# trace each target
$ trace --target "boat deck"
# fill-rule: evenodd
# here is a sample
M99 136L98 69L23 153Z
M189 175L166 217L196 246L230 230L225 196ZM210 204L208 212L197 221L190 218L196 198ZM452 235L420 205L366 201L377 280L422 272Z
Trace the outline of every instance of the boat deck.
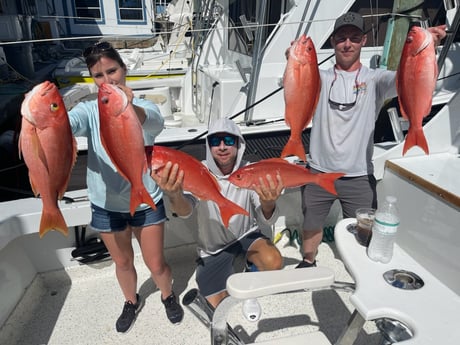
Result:
M115 321L122 309L122 295L116 280L113 263L110 259L87 265L74 266L68 269L38 274L24 296L0 331L0 344L45 344L49 345L82 344L152 344L210 344L210 331L185 307L185 317L181 324L172 326L167 319L160 298L160 293L150 278L141 257L136 256L136 265L138 272L139 292L146 302L133 327L128 333L120 334L115 331ZM249 322L244 319L239 306L233 308L229 317L229 323L245 342L260 341L283 336L285 334L296 334L314 331L320 329L333 344L344 329L353 309L349 301L350 292L330 290L308 292L304 291L264 297L259 299L263 311L261 319L257 322ZM173 270L174 282L174 289L181 299L189 289L196 287L194 274L195 266L195 244L166 249L166 257ZM353 282L338 256L334 242L323 242L319 248L318 265L330 267L335 271L337 281ZM300 258L299 249L296 243L292 244L284 235L277 245L283 255L286 269L292 269ZM367 345L380 344L381 337L373 322L366 322L355 343L359 345Z

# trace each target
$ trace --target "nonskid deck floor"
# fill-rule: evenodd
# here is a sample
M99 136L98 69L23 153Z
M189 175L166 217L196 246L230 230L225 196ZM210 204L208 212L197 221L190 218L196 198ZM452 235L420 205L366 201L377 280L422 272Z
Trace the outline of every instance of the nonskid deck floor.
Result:
M114 325L123 307L123 298L115 277L112 260L74 267L69 269L39 274L26 292L23 298L0 331L0 344L19 345L53 345L134 344L151 345L178 344L205 345L210 343L210 331L185 307L185 317L180 325L171 325L166 317L163 306L160 301L160 293L151 280L141 257L136 257L136 265L138 272L139 293L147 300L131 330L124 334L116 333ZM263 311L261 319L257 322L249 322L243 318L240 305L233 308L229 317L229 323L245 342L260 341L283 336L283 334L296 334L313 331L319 329L334 343L344 328L353 309L349 301L350 292L325 290L310 292L302 291L280 295L263 297L259 299ZM174 281L174 289L181 299L187 291L196 287L194 272L195 268L195 245L188 245L166 249L166 257L173 271ZM333 242L321 244L318 257L318 265L330 267L334 270L338 281L352 281L340 260ZM300 258L298 247L289 244L288 238L284 237L276 244L282 252L286 269L292 269ZM359 335L355 345L367 345L380 344L381 338L373 322L367 322Z

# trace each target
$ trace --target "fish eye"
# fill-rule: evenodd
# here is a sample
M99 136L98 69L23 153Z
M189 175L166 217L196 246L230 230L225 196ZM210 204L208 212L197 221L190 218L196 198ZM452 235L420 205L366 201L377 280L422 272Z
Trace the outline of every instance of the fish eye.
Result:
M101 98L101 102L104 104L107 104L108 102L108 97L105 96Z
M58 110L59 109L59 105L56 103L51 103L50 106L50 110L54 112Z

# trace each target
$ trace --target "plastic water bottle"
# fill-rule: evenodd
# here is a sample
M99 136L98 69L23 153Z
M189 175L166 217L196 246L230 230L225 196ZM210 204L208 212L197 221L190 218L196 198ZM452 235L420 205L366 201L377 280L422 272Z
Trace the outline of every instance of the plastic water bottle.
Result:
M386 199L381 208L378 208L376 212L372 228L372 237L367 251L368 257L374 261L384 263L388 263L391 259L393 255L393 249L398 226L399 224L399 217L396 203L397 199L393 196L387 196Z
M250 298L252 299L247 299L243 301L242 310L244 317L249 321L254 322L259 320L262 312L261 307L257 299L255 298ZM248 272L255 272L259 271L257 267L254 263L247 261L245 271Z

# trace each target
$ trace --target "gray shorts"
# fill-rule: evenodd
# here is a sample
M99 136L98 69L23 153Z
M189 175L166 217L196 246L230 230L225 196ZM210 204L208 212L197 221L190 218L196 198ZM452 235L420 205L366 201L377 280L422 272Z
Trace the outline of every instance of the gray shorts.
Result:
M316 184L309 184L302 187L302 209L304 217L303 226L303 231L313 231L323 229L325 221L334 201L338 199L341 205L344 218L350 218L355 217L355 210L362 207L377 207L376 180L373 175L366 175L357 177L343 177L335 181L335 187L338 195L331 194L321 187ZM319 173L314 169L309 169L313 173Z
M246 255L252 243L261 238L267 239L267 237L257 230L256 232L252 232L240 240L231 245L221 252L211 256L197 259L196 281L201 294L205 297L208 297L226 290L226 281L229 276L234 273L233 264L236 257L242 254Z

